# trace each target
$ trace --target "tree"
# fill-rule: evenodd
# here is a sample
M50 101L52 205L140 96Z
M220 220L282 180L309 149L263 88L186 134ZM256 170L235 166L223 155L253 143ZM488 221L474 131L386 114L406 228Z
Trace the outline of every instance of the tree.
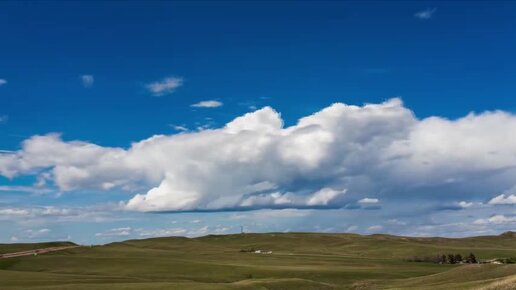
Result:
M474 254L472 253L470 253L467 259L467 262L470 263L477 263L477 260Z
M446 255L443 254L440 258L440 263L442 264L446 264Z
M455 257L455 262L457 263L462 262L463 259L461 255L460 254L456 254Z
M448 263L453 264L455 264L456 263L455 256L452 254L448 254Z

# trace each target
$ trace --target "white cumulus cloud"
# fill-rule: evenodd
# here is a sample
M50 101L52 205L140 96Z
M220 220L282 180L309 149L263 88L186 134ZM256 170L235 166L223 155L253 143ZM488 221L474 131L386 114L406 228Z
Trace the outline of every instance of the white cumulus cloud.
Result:
M491 199L488 203L494 205L503 205L516 204L516 195L514 194L501 194Z
M0 86L2 86L8 83L7 80L4 79L0 79Z
M486 199L485 192L495 190L501 192L516 185L516 138L509 137L516 131L516 115L501 111L472 114L453 120L437 117L419 119L397 98L382 103L359 106L336 103L318 112L302 118L294 125L286 127L279 113L268 107L238 117L221 128L184 132L172 135L156 135L132 144L129 148L107 147L80 141L66 141L58 134L34 136L24 141L20 150L9 153L0 153L0 174L9 178L22 175L45 175L45 180L53 182L62 192L87 189L106 191L119 189L134 193L133 197L122 204L125 209L140 211L212 211L241 209L322 208L333 208L356 204L357 199L363 205L374 205L375 200L382 200L382 204L401 195L411 195L411 200L426 199L430 196L444 204L465 200Z

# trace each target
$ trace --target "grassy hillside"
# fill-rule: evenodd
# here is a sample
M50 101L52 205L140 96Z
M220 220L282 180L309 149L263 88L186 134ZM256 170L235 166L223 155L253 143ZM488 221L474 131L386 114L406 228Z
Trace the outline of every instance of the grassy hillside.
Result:
M514 234L456 239L434 238L415 238L380 235L363 236L354 234L282 233L209 236L192 239L177 237L127 241L103 246L75 248L33 257L12 258L0 260L0 279L3 289L416 289L472 289L482 287L486 289L515 289L499 287L512 287L516 278L516 265L443 265L428 263L407 262L406 258L416 255L434 255L442 253L459 253L463 255L473 252L480 260L503 257L516 257L516 238ZM274 252L268 255L240 251L258 249Z

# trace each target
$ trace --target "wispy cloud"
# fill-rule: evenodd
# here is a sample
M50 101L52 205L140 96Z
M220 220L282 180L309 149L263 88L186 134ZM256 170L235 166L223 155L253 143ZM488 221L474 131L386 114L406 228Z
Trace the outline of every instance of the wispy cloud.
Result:
M7 84L7 80L3 79L0 79L0 86L2 86L6 84Z
M0 192L20 192L36 194L42 194L54 192L54 190L47 188L40 188L29 186L0 186Z
M115 213L119 207L111 204L112 205L99 205L83 207L68 207L46 206L12 207L0 207L0 221L9 221L14 223L18 223L26 225L35 225L61 223L78 222L86 220L97 223L120 221L125 221L129 218L116 215Z
M86 74L81 76L80 77L81 81L84 87L89 88L90 86L91 88L94 83L94 76L92 75Z
M17 229L15 235L11 235L10 240L12 242L27 242L44 241L61 240L59 241L66 240L71 240L71 236L63 233L55 232L49 228L38 228L34 229L30 228L28 229Z
M184 125L169 125L175 130L181 132L186 132L190 130Z
M274 220L281 219L296 218L309 216L312 212L312 210L284 209L278 209L274 210L267 209L263 210L260 210L247 212L243 212L231 215L229 218L231 220L247 220L268 219Z
M176 236L181 236L194 237L203 236L209 234L227 234L233 228L222 225L218 225L214 226L203 226L196 228L184 228L180 227L168 228L146 229L140 228L133 231L138 237L143 238L159 237Z
M132 232L132 228L130 227L122 227L120 228L114 228L103 232L99 232L94 235L97 237L110 237L129 236Z
M27 238L32 239L36 238L40 238L48 236L51 231L51 230L47 228L43 228L38 230L30 229L26 230L25 233L27 237Z
M426 9L418 12L414 14L414 18L415 17L422 20L427 20L431 18L432 18L433 14L436 12L437 8L433 8L431 9Z
M161 96L173 93L175 90L183 84L183 79L181 78L173 77L169 77L160 81L154 82L146 85L146 88L155 96Z
M478 225L490 225L509 224L516 224L516 217L512 216L499 215L495 215L486 219L478 219L473 222L473 224Z
M370 232L378 232L382 230L383 230L383 226L379 225L374 225L369 227L366 229Z
M358 203L363 204L375 204L379 202L379 199L375 198L364 198L360 200L359 199Z
M8 116L6 115L0 115L0 124L3 124L7 122L8 118Z
M222 106L223 104L222 102L214 100L208 100L206 101L202 101L195 104L192 104L191 107L200 108L214 108Z

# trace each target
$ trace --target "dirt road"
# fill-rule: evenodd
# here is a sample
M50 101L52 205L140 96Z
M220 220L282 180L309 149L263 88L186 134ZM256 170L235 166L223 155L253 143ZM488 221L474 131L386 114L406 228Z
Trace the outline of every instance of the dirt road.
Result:
M61 247L53 247L37 249L25 251L17 252L10 253L0 254L0 258L10 258L14 257L27 256L43 254L45 253L59 251L78 247L80 246L63 246Z

